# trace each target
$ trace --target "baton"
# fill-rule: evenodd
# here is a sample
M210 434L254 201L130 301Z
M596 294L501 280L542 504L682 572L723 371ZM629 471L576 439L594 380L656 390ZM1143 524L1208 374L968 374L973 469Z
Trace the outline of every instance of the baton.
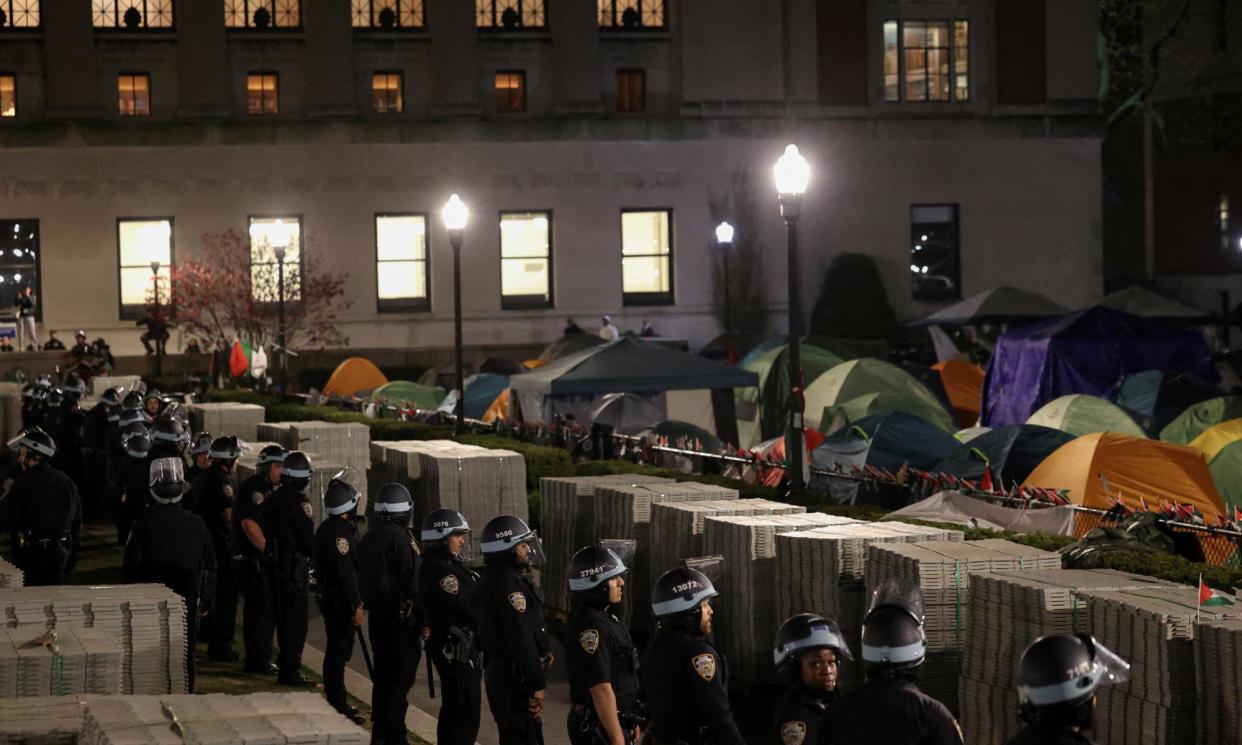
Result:
M361 651L370 677L373 679L374 673L372 659L361 627L356 625L355 630L360 646Z
M429 642L428 640L424 640L423 644L424 654L426 658L427 673L427 677L429 693L429 697L435 699L435 688L433 670L433 664Z

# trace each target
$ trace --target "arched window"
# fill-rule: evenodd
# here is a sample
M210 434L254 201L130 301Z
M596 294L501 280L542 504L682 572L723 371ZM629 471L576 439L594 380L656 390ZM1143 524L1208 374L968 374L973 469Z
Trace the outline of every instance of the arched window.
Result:
M131 30L160 29L170 29L174 27L173 0L92 0L92 18L93 26L98 29L122 29Z
M663 29L666 25L666 0L598 0L598 23L601 28L623 30L640 30Z
M546 27L545 0L476 0L477 27L485 29L519 30L526 29L542 29Z
M401 30L420 29L425 27L424 0L352 0L352 27L357 28L364 28L388 30Z
M224 0L225 24L227 28L268 30L299 28L301 24L300 7L300 0Z

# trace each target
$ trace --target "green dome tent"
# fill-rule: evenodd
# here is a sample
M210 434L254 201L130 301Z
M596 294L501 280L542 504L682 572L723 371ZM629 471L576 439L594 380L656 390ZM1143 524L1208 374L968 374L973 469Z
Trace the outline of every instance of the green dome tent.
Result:
M841 403L823 407L819 428L824 432L838 414L843 414L846 420L851 423L867 417L893 412L904 412L914 414L939 425L944 415L943 407L913 395L885 392L865 394Z
M438 386L430 386L408 381L399 380L387 383L372 390L367 399L368 403L379 400L392 406L403 407L407 406L419 409L435 410L445 398L447 392Z
M1208 429L1216 425L1229 420L1242 417L1242 396L1222 396L1206 400L1189 407L1160 432L1160 440L1176 444L1188 444Z
M1115 404L1105 399L1084 394L1074 394L1060 397L1046 404L1029 417L1026 423L1060 430L1076 437L1099 432L1112 432L1141 438L1146 436L1141 426L1128 414Z
M908 408L889 408L888 411L902 411L918 415L947 432L953 432L957 429L953 418L931 391L912 376L895 365L878 359L865 358L841 363L815 379L807 375L806 402L806 426L819 429L826 408L843 405L870 394L888 394L881 402L891 407L901 405ZM869 403L864 401L849 404L854 408L865 408L877 404L875 399Z
M788 361L788 345L784 344L748 358L739 363L742 368L759 375L759 386L734 389L740 442L742 447L751 448L761 442L782 435L786 426L789 366ZM801 364L805 380L809 383L843 362L842 358L820 347L805 343L800 346Z
M1205 430L1188 445L1203 453L1215 484L1230 513L1234 507L1242 507L1242 419L1233 419L1211 427Z

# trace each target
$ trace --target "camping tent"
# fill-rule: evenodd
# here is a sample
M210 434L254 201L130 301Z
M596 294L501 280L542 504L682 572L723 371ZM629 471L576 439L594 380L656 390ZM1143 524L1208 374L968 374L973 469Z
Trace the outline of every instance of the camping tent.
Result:
M1160 439L1177 444L1188 444L1208 428L1229 420L1242 417L1242 396L1230 395L1207 400L1189 407L1160 432Z
M761 440L766 440L780 435L788 424L789 374L788 344L782 344L761 355L744 361L739 367L756 373L759 377L759 387L745 388L735 391L739 429L744 446L750 446ZM818 346L803 343L800 347L802 375L806 385L819 378L828 370L842 362L842 358ZM748 423L757 423L758 429L752 436L746 433Z
M829 432L839 416L847 423L857 421L867 417L893 412L904 412L914 414L934 423L940 422L944 416L944 409L921 398L906 394L886 392L864 394L842 403L823 407L821 416L818 422L818 430Z
M977 365L964 360L954 359L933 365L932 369L939 373L942 383L958 425L964 427L973 426L979 419L985 375L985 371Z
M1152 370L1125 377L1114 399L1119 406L1135 415L1148 434L1156 435L1190 406L1221 395L1222 391L1215 385L1190 374Z
M843 467L869 465L895 472L904 465L927 470L937 465L959 445L958 441L938 426L918 416L903 412L891 412L886 414L865 418L829 436L812 453L813 464L817 467L830 469L838 465Z
M389 381L384 374L369 360L359 357L349 357L338 365L325 385L322 392L326 395L348 397L365 391L369 391L385 384Z
M1142 317L1186 321L1205 320L1209 318L1210 314L1168 298L1138 285L1134 285L1110 294L1100 300L1100 305Z
M1072 435L1058 430L1036 425L1010 425L983 434L960 446L936 467L936 471L948 473L962 479L977 480L982 479L985 465L990 469L993 477L1000 479L1000 485L1020 483L1055 450L1074 439Z
M969 442L986 433L992 431L992 428L981 426L977 426L958 430L954 435L956 439L963 443Z
M709 431L690 423L678 420L664 420L641 432L640 435L667 438L669 446L678 448L699 449L705 452L716 453L725 449L725 443Z
M465 389L464 410L465 417L469 419L481 419L501 394L508 388L509 378L491 373L478 373L467 378L463 381ZM438 411L454 413L456 405L456 391L452 391L443 399Z
M427 410L435 410L443 401L446 395L445 390L437 386L427 386L412 382L399 380L386 383L372 390L368 397L368 402L380 400L389 405L401 408L409 407Z
M652 397L631 393L609 393L598 398L591 410L591 418L589 423L611 426L619 434L633 435L665 419L665 412L661 402Z
M1145 432L1131 416L1112 402L1093 396L1077 394L1061 397L1050 402L1029 417L1026 424L1038 425L1063 431L1075 437L1096 432L1114 432L1137 437L1145 437Z
M1037 467L1025 481L1025 485L1068 490L1072 503L1108 510L1112 505L1110 498L1119 499L1131 508L1143 510L1141 499L1154 509L1165 503L1193 505L1203 515L1209 525L1217 525L1217 517L1223 513L1224 505L1201 452L1189 447L1106 432L1082 436L1062 446Z
M965 325L1023 323L1059 315L1067 312L1065 307L1037 293L1005 286L980 293L941 310L911 325Z
M1201 452L1207 460L1210 471L1217 487L1228 507L1242 506L1242 419L1234 419L1208 428L1188 445Z
M1038 408L1059 397L1078 392L1111 399L1123 377L1148 370L1184 371L1214 382L1218 377L1210 361L1207 346L1200 333L1098 306L1011 331L998 339L986 374L982 423L994 427L1023 422Z
M956 429L949 415L935 395L910 375L895 365L878 359L865 358L841 363L827 371L817 379L808 382L805 393L807 427L819 428L825 407L845 404L858 397L876 393L894 394L904 400L915 400L919 402L918 410L908 412L922 416L946 432L951 432Z

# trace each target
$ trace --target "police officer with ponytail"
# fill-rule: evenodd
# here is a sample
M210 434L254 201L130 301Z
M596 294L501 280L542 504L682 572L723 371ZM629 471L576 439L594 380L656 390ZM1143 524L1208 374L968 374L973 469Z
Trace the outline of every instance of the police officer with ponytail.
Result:
M56 452L54 440L40 428L26 429L7 445L16 452L21 471L12 485L0 498L0 532L11 531L18 537L14 551L14 563L24 571L26 585L60 585L72 567L80 540L82 517L81 501L73 481L49 464Z
M442 701L437 724L437 743L444 745L473 745L480 727L481 709L482 656L477 636L478 610L474 602L479 577L465 565L471 558L470 527L462 513L449 509L437 509L424 518L421 534L423 565L420 585L427 626L431 629L426 648L440 677Z
M281 485L262 506L262 527L272 571L272 588L277 620L276 629L278 645L278 682L295 687L313 687L314 683L301 675L301 658L308 628L308 562L315 553L313 510L306 493L313 471L309 456L299 451L292 451L286 457L283 464Z
M638 699L638 654L627 628L610 612L623 598L627 568L625 558L633 558L633 541L609 541L602 545L580 549L572 558L568 572L571 603L567 657L572 708L566 721L572 745L632 745L638 742L642 720Z
M407 731L405 723L409 693L414 684L421 656L422 619L419 606L420 551L410 526L413 504L407 487L397 483L389 483L380 488L373 507L375 519L358 547L361 597L368 612L368 629L374 652L372 707L372 745L407 745Z
M315 563L317 583L317 604L325 627L326 643L322 672L326 699L336 710L357 723L363 722L356 709L348 704L344 680L345 667L352 655L356 628L361 627L363 612L357 574L357 536L354 519L360 496L359 490L339 474L330 481L324 493L324 504L327 515L315 533Z
M842 661L852 661L849 649L837 624L811 613L801 613L788 618L778 630L774 647L774 658L778 678L786 689L776 708L775 724L778 740L785 745L827 745L829 736L829 719L830 705L836 696L839 677L839 667Z

